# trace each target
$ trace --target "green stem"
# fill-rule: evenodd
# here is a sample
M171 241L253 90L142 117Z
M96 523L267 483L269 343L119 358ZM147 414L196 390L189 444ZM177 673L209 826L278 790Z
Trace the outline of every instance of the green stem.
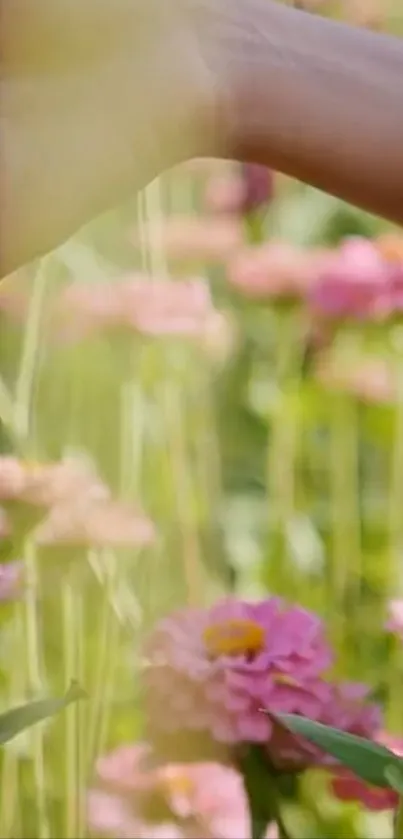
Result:
M394 839L403 839L403 796L399 797L399 802L395 817L394 826Z
M298 434L299 428L295 401L302 373L305 321L304 314L299 311L292 310L281 315L281 336L279 340L276 361L276 386L278 391L277 402L274 411L269 417L270 431L267 455L267 484L271 518L275 536L276 554L275 561L272 565L273 588L281 594L294 595L289 585L292 579L296 589L299 583L294 564L290 562L289 549L289 528L296 514L296 459L300 442Z
M41 338L41 330L48 275L48 261L53 257L49 257L40 262L35 278L24 335L24 339L19 371L15 389L14 428L18 439L24 440L28 439L30 434L31 404Z
M27 674L27 680L30 693L36 696L42 694L44 685L42 659L42 646L40 634L40 621L37 608L38 590L38 575L36 549L33 542L27 541L24 553L26 576L25 599L25 647ZM51 834L49 819L47 800L44 746L44 732L42 726L36 726L32 732L32 736L34 755L34 769L38 811L39 835L40 839L47 839Z
M84 726L83 711L79 707L81 703L76 703L68 707L64 715L65 725L66 788L65 796L66 812L65 834L67 839L84 839L86 834L85 825L85 805L84 798L86 771L84 759ZM67 685L74 679L82 684L83 668L83 606L81 590L81 582L78 578L74 581L73 572L64 582L63 590L64 648L65 680Z
M353 399L343 393L335 395L331 404L330 419L331 444L330 449L330 485L332 520L332 554L329 577L330 596L335 603L334 618L335 641L343 647L346 641L346 625L347 597L349 597L352 616L358 612L357 606L359 597L361 576L361 548L359 490L358 439L357 428L357 409ZM351 603L351 595L354 595L354 609Z
M403 358L400 345L395 362L397 369L397 399L395 409L395 420L390 465L389 520L389 560L386 572L386 589L385 594L387 598L400 598L402 594L401 561L403 542L403 526L402 517L403 495ZM387 711L387 724L393 729L401 724L401 682L403 662L401 645L395 643L389 665L389 699Z

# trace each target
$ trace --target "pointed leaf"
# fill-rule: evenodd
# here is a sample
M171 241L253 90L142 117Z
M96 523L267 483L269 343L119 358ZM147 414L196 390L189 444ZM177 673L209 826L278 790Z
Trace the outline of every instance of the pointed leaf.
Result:
M4 744L24 730L54 715L65 708L72 703L86 697L85 691L79 686L77 682L72 682L69 689L64 697L40 700L36 700L6 712L0 715L0 744Z
M399 764L399 759L391 752L383 746L361 737L343 732L338 730L296 715L280 715L280 720L292 732L305 738L335 758L342 764L350 769L359 777L368 783L376 786L386 788L391 785L385 774L387 768Z
M396 763L388 765L385 770L385 776L391 788L395 790L399 795L403 795L403 760L401 760Z

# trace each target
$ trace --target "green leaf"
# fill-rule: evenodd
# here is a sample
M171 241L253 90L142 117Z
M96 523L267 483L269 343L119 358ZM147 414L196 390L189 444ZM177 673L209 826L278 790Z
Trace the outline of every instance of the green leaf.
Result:
M386 788L390 787L390 782L385 773L388 768L398 766L401 762L395 755L383 746L361 737L343 732L338 730L296 715L279 715L279 720L290 730L294 733L302 736L335 758L342 764L350 769L359 777L371 785Z
M387 780L390 787L396 791L399 795L403 795L403 760L400 760L394 764L390 764L386 767L385 772L385 777Z
M64 697L40 700L36 700L8 711L0 715L0 744L4 744L24 730L54 715L65 708L70 704L86 697L85 691L79 686L77 682L73 681Z

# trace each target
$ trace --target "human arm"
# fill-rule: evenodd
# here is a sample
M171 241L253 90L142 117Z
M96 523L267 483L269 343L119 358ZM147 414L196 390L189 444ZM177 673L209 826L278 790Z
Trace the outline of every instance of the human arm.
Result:
M155 177L160 171L193 156L231 157L265 164L394 221L403 222L403 41L342 25L265 0L114 0L0 0L2 77L0 95L1 136L0 155L0 276L58 245L76 229Z

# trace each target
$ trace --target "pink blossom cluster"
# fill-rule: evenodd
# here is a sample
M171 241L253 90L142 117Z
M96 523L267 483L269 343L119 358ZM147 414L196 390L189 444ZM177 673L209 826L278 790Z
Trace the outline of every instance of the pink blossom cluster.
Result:
M155 537L154 525L147 516L137 505L114 498L110 491L87 461L72 458L54 462L27 462L12 456L2 456L0 460L0 499L2 518L2 537L12 539L15 530L20 539L24 529L33 530L36 542L41 546L60 545L71 547L144 547L153 542Z
M158 764L151 747L144 743L119 747L97 761L94 787L88 793L88 820L90 829L98 836L114 837L114 839L128 839L135 836L139 839L235 839L249 839L250 834L248 810L241 776L233 769L215 762ZM267 833L267 839L275 839L277 833L271 827Z
M298 714L364 736L373 737L379 729L381 720L378 707L368 701L368 687L357 683L335 684L327 675L333 663L333 653L325 637L323 624L317 616L297 606L288 606L279 599L271 597L261 602L254 603L228 598L207 609L184 609L160 621L146 644L147 666L145 676L150 734L167 755L173 743L177 754L181 738L188 749L211 748L213 744L231 749L245 743L263 744L272 765L282 771L296 771L316 763L327 764L328 759L300 738L293 735L278 722L276 715L287 713Z
M324 271L320 274L309 295L310 306L316 315L334 320L370 321L382 322L403 312L403 262L388 260L374 242L357 237L346 240L334 254Z
M137 274L94 287L86 283L74 283L67 287L59 302L61 320L68 323L69 330L76 329L78 333L100 328L127 328L149 336L202 336L208 327L209 320L215 313L207 284L198 279L175 281L148 278L142 275Z

